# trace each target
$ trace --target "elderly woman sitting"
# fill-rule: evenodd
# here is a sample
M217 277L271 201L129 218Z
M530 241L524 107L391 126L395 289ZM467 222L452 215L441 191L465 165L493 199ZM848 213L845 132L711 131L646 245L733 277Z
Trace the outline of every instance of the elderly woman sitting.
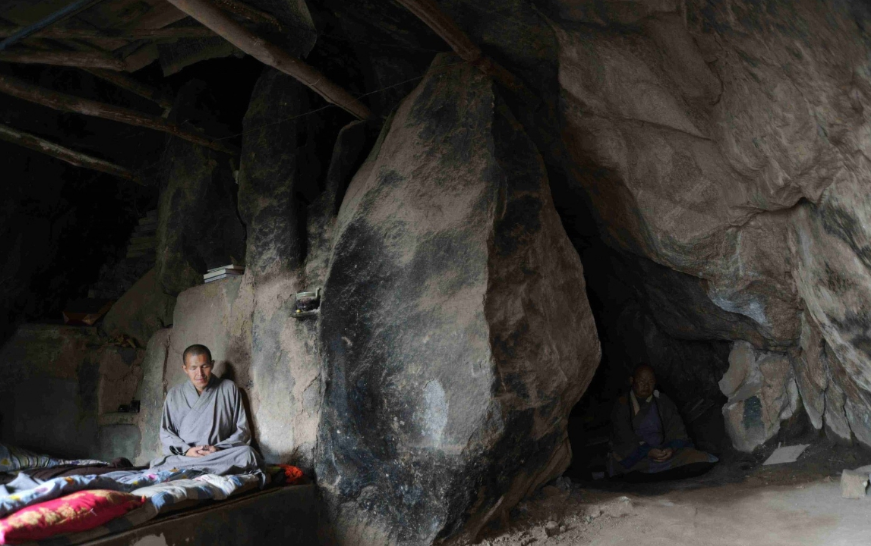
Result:
M718 460L715 456L695 449L686 432L684 424L674 403L665 395L655 390L656 378L653 369L647 365L639 365L631 376L629 393L617 399L611 416L612 430L610 442L611 452L608 459L608 470L611 477L620 477L628 481L653 481L691 477L699 475L711 469Z

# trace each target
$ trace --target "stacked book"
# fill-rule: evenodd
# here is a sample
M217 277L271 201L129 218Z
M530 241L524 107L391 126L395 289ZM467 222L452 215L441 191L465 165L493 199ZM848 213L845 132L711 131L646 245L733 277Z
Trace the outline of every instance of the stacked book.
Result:
M240 276L244 274L244 266L234 265L227 265L212 269L210 269L204 276L204 282L207 283L227 278L229 277Z
M145 256L154 257L156 249L157 211L153 210L147 212L145 217L140 220L132 235L127 248L127 258L135 258Z

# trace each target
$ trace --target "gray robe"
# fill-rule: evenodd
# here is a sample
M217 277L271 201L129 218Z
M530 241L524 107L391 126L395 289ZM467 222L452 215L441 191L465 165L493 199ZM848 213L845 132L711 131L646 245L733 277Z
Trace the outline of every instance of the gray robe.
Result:
M167 395L161 423L160 437L164 456L151 461L151 470L190 469L201 469L208 473L223 475L258 471L262 466L261 458L254 449L250 447L251 437L247 416L239 390L231 381L212 376L206 388L199 395L191 382L187 381L172 388ZM219 448L218 452L202 457L190 457L182 455L173 455L172 446L185 452L192 446L210 445Z

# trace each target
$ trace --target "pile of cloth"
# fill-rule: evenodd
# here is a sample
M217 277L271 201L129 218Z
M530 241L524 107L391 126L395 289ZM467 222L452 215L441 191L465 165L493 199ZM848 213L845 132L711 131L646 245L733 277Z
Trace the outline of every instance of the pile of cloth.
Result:
M0 486L0 544L23 544L35 542L44 546L69 546L134 528L162 514L208 501L218 501L269 485L288 485L302 482L304 478L298 468L286 465L268 466L265 471L234 475L216 475L192 468L153 471L134 467L124 460L108 462L90 460L70 461L37 455L0 444L0 471L7 481Z

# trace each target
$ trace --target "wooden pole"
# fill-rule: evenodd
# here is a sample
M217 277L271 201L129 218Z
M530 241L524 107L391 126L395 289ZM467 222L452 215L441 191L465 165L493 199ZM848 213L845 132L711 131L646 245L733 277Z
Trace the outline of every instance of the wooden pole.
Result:
M144 185L147 185L138 175L124 168L103 160L86 155L26 133L21 132L5 125L0 124L0 139L15 144L46 154L76 166L87 168L109 174Z
M101 1L102 0L77 0L43 19L31 25L21 29L4 40L0 41L0 51L3 51L10 46L64 19Z
M262 62L296 79L323 97L327 101L344 109L359 119L374 119L373 113L347 91L329 80L314 68L275 45L266 41L235 21L209 0L167 0L172 4L218 34L241 50Z
M433 0L396 0L420 19L445 41L460 57L513 91L521 95L528 100L534 100L534 96L516 76L484 54L480 49Z
M198 26L196 27L187 27L152 29L70 29L50 28L40 31L36 35L40 38L89 40L95 39L154 40L188 38L206 38L216 36L209 29ZM11 36L13 32L0 30L0 37Z
M0 52L0 62L35 64L43 64L74 67L105 69L117 71L123 71L127 68L125 62L108 54L95 52L59 51L32 51L28 52Z
M159 117L153 116L128 109L73 96L42 88L6 75L0 75L0 91L18 98L39 104L57 110L77 113L164 132L203 146L232 155L238 155L238 149L228 144L214 140L183 128L174 123Z
M102 80L106 81L156 103L165 109L170 109L173 105L173 100L162 91L145 84L126 74L109 70L84 68L83 70Z
M226 10L257 23L262 23L267 24L273 27L278 31L282 30L281 24L275 17L270 14L242 3L235 0L215 0L218 4Z

